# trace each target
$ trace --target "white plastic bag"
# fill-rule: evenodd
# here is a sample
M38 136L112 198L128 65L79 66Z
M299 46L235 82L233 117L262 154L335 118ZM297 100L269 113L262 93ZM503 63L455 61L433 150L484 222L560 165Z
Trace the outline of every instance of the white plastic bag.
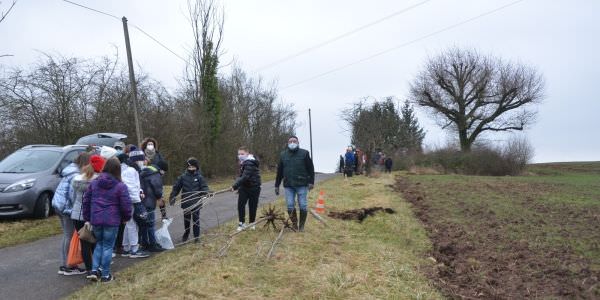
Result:
M168 226L172 223L172 219L168 218L170 219L164 219L162 220L163 224L162 224L161 228L155 231L155 234L157 242L162 248L167 249L173 249L175 248L168 230Z

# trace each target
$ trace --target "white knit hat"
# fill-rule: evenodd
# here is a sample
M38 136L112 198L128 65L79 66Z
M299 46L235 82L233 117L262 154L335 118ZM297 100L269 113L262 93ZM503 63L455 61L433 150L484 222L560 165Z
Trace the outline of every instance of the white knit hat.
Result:
M107 160L111 158L116 156L117 152L117 150L111 147L106 146L102 146L100 150L100 154L103 158Z

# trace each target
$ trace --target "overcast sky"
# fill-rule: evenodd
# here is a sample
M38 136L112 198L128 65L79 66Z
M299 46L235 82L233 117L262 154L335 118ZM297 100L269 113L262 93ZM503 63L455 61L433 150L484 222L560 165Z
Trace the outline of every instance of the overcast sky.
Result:
M524 133L535 146L535 162L600 160L600 139L596 130L600 128L600 102L596 89L600 81L600 23L598 19L600 0L558 1L525 0L446 31L434 33L513 2L504 0L359 1L341 0L332 1L226 0L224 4L226 14L223 63L236 61L249 73L277 83L283 101L294 104L300 124L298 131L302 148L309 148L308 121L308 108L312 108L315 163L318 171L332 171L339 155L350 141L339 111L362 98L394 96L400 101L406 99L410 82L423 66L425 59L451 46L474 48L503 58L537 67L544 75L546 82L546 99L540 107L537 123ZM74 6L60 0L19 0L13 11L0 26L0 54L15 54L11 57L0 58L0 63L10 66L24 66L34 62L42 51L87 58L114 54L114 47L118 47L121 58L125 56L122 25L118 20ZM72 0L79 3L119 16L126 16L130 21L155 37L181 56L185 56L191 42L191 30L186 18L186 0L157 1L153 0ZM144 71L174 89L185 63L131 27L130 32L134 60ZM283 58L415 5L414 9L396 15L363 30L268 69L257 70ZM442 131L421 111L418 116L427 133L425 143L431 147L443 145L449 140L448 133ZM292 87L286 87L395 47L392 51ZM504 140L510 135L486 137L491 140ZM0 10L7 8L8 0L3 0Z

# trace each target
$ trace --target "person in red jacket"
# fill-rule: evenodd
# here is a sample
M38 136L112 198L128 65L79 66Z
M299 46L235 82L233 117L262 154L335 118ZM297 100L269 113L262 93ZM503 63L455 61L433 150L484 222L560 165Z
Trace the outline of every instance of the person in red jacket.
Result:
M112 253L118 231L119 225L129 220L132 215L132 206L127 187L121 180L121 166L119 160L114 157L106 161L102 172L97 179L93 180L84 194L83 203L83 216L84 220L92 225L94 234L96 238L96 246L93 254L92 271L88 278L95 282L99 279L103 282L108 282L113 280L114 278L110 272L110 266L112 258ZM102 273L98 273L100 266L102 269Z

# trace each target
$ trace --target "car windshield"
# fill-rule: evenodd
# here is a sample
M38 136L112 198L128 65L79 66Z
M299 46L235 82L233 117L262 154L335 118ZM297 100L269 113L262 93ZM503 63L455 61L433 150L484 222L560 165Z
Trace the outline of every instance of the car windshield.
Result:
M0 173L32 173L46 170L55 165L60 158L61 152L46 150L20 150L10 155L0 162Z

